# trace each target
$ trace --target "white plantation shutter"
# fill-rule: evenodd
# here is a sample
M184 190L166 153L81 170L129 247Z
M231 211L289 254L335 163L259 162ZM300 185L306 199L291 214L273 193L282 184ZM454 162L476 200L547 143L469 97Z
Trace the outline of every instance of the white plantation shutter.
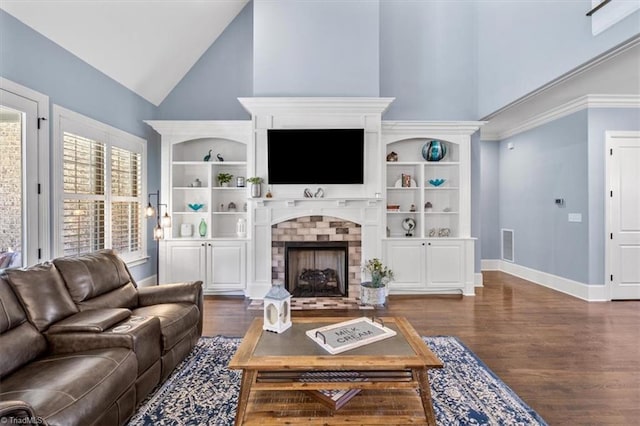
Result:
M126 260L141 260L146 254L145 232L146 228L143 219L143 206L145 189L144 180L146 175L143 168L146 150L146 141L62 108L54 106L55 121L57 125L55 134L61 141L56 145L62 148L57 157L61 170L61 180L56 183L56 190L60 192L61 207L58 219L60 231L56 233L56 256L87 253L106 248L113 248Z
M119 252L135 252L141 250L142 238L141 232L142 226L142 216L140 199L141 195L141 154L132 152L122 148L113 147L111 153L111 188L112 200L111 204L112 224L112 247Z
M69 133L63 132L63 188L64 192L63 211L63 254L68 255L86 253L100 249L105 248L105 228L104 224L105 184L105 144L97 141Z

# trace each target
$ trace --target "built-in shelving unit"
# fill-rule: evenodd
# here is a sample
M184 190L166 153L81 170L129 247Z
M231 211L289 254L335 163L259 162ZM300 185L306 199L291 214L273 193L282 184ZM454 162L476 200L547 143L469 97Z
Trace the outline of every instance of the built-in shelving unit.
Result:
M454 237L460 235L460 167L458 146L452 142L440 141L447 146L447 156L438 162L429 162L421 158L422 147L434 139L424 138L413 138L387 144L387 151L398 153L398 161L386 161L386 178L387 226L389 230L389 237L407 237L406 232L401 223L407 218L413 218L417 224L412 236L422 238L444 236ZM429 182L438 179L445 179L439 187Z
M161 203L166 205L172 220L172 226L160 244L159 262L160 282L177 282L193 280L203 280L205 293L211 294L244 291L246 284L246 248L249 235L238 236L237 225L239 218L249 223L250 219L247 209L249 190L246 183L249 171L248 161L251 143L251 123L247 121L147 121L162 137ZM220 172L232 175L231 181L223 186L218 179ZM200 235L200 225L203 221L206 225L205 235ZM189 205L203 205L197 211Z
M470 135L480 127L478 122L382 122L383 158L388 159L389 153L396 153L392 161L385 161L383 169L384 194L386 209L384 216L387 236L384 240L385 260L396 273L396 280L390 285L393 293L440 292L460 291L466 294L473 294L473 240L470 233ZM427 161L423 156L423 149L432 141L438 141L446 147L446 154L440 161ZM412 218L416 228L409 234L403 224ZM444 180L440 185L434 183L438 180Z

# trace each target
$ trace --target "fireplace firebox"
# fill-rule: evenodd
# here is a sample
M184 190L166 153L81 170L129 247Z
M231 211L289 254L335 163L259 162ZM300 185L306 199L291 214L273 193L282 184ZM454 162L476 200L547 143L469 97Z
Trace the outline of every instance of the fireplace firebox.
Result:
M348 242L285 242L285 287L293 297L348 297Z

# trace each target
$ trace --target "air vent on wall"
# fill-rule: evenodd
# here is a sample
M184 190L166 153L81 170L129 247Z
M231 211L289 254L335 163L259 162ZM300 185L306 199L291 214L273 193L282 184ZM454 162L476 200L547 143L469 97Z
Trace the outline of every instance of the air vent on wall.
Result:
M510 262L514 262L514 231L509 229L501 229L502 237L502 259Z

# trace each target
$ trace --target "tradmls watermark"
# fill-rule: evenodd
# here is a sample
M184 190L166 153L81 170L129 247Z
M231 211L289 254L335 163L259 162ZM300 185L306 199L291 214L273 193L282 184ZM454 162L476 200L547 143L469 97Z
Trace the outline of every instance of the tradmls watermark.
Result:
M31 416L29 417L4 417L0 418L0 424L15 425L42 425L45 423L43 418L38 416Z

